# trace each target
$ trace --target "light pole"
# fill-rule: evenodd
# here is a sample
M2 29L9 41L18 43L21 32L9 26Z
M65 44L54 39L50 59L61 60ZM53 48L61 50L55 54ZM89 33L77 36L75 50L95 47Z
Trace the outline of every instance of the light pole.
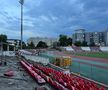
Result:
M21 50L22 48L23 36L23 10L24 0L20 0L19 2L21 5Z

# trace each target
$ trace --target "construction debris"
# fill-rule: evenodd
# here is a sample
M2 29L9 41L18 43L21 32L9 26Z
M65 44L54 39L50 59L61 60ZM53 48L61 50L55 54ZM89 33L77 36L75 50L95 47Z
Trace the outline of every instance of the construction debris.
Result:
M18 58L14 56L5 56L5 57L7 64L8 65L1 65L0 68L0 90L35 90L36 87L40 87L41 85L36 82L36 80L35 80L29 76L29 74L24 70L19 62L21 61L19 60L18 59ZM49 90L56 90L52 87L47 83L46 82L45 86L49 87ZM5 75L9 75L10 76L5 76ZM13 75L13 76L10 75L14 74Z
M9 77L14 76L14 71L9 69L3 74L6 76L11 76Z

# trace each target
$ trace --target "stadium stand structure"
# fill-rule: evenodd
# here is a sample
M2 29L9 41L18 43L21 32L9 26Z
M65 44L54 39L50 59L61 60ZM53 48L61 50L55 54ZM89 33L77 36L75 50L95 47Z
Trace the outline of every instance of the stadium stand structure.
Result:
M82 47L73 46L71 47L73 48L75 52L81 52L84 51L80 48Z
M45 66L40 65L35 63L33 66L34 68L37 72L38 73L41 74L39 75L43 77L41 78L44 78L49 84L53 86L59 90L105 90L105 88L101 86L99 88L98 84L97 84L93 82L80 77L75 76L71 74L65 74L64 72L58 71L52 68ZM38 72L39 69L41 72L41 73Z
M104 52L108 52L108 47L100 47L100 50Z
M99 47L90 47L91 51L93 52L97 52L101 51Z
M90 52L91 51L90 47L82 47L80 48L84 51L89 51Z
M71 47L67 46L69 47L65 47L63 48L67 51L74 51L74 49L70 46Z

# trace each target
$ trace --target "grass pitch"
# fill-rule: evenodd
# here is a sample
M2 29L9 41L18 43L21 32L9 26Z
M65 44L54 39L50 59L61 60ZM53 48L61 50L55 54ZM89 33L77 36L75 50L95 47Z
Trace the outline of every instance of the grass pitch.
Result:
M108 59L108 52L88 52L84 53L76 54L78 56L83 56L92 57L99 58L103 58Z

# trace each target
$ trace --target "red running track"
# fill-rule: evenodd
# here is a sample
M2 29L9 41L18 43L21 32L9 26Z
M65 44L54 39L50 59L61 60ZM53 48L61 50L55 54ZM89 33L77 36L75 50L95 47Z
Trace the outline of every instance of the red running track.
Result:
M66 54L62 52L60 52L56 51L58 52L53 52L53 54L65 56L70 56L72 58L78 58L91 61L95 61L104 63L108 63L108 59L100 58L89 57L83 56L75 56L70 54Z

